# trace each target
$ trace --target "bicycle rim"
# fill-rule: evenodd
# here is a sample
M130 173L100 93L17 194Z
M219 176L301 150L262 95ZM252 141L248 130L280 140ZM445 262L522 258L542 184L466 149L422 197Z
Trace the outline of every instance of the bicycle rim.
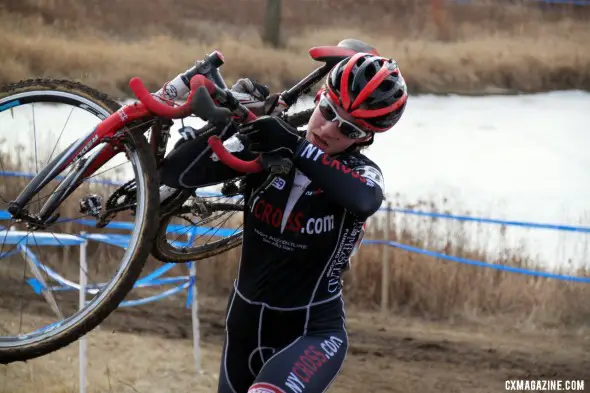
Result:
M101 323L118 305L132 288L148 256L157 221L157 184L155 164L147 143L142 135L129 134L124 145L124 153L130 168L124 175L132 175L136 180L134 214L125 216L131 229L118 237L126 236L127 248L115 247L111 244L86 240L88 267L84 272L80 267L75 245L66 246L66 239L83 239L78 230L84 229L86 238L104 236L104 232L86 223L80 225L79 220L91 221L93 217L74 215L42 231L29 229L2 214L0 244L0 280L4 281L0 295L0 299L4 298L0 307L0 363L32 359L66 346ZM10 138L2 126L2 118L9 113L13 120L21 109L41 103L49 110L58 104L67 104L92 115L99 121L114 111L118 105L106 99L98 92L79 84L61 81L29 81L12 93L0 92L0 137ZM24 181L16 175L14 163L0 157L0 171L11 174L0 188L0 211L6 210L6 204ZM86 277L88 301L78 310L79 281L82 275ZM108 190L85 183L79 188L82 195L90 190L108 196L116 186L114 181ZM56 241L63 251L44 251L52 240ZM36 170L40 170L45 159L35 152ZM112 259L103 265L113 269L111 273L103 271L100 261L105 261L105 254ZM30 202L40 207L44 200L38 196ZM71 212L67 199L62 211ZM54 183L45 187L55 192ZM67 227L76 232L68 233L62 230ZM14 268L19 261L21 265L18 272ZM60 153L55 146L51 155ZM13 299L20 294L24 300ZM104 170L98 177L106 177ZM114 257L121 262L113 263ZM80 197L74 193L71 198ZM23 273L19 278L16 273Z

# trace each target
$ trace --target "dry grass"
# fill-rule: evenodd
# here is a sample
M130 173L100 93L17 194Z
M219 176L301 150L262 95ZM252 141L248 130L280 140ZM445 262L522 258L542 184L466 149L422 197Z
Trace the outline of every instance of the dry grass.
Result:
M464 321L502 320L510 324L533 327L583 326L590 321L590 288L587 284L554 280L465 265L389 247L388 254L390 273L388 301L392 313L431 320ZM389 239L403 244L469 259L541 271L547 270L537 262L522 255L522 250L507 248L501 244L497 252L498 258L492 258L484 251L488 234L478 231L473 241L467 240L470 229L462 222L455 222L441 238L435 229L437 223L436 219L426 219L425 224L417 226L403 218L400 226L391 225ZM363 245L358 253L352 258L351 269L344 275L345 297L350 304L370 310L377 310L381 305L383 246L375 245ZM210 296L225 296L229 291L237 270L240 248L223 255L199 262L198 266L200 292ZM383 229L384 214L377 214L369 223L365 239L386 239ZM590 277L590 270L563 273ZM432 206L417 206L419 211Z
M156 88L211 50L219 48L226 56L227 63L223 68L224 76L231 82L241 76L249 76L263 81L276 90L286 87L310 72L315 65L307 54L309 48L319 45L334 44L343 38L354 37L368 41L384 54L398 59L412 92L446 93L451 92L469 93L522 91L529 92L559 89L590 89L590 53L587 49L590 33L587 28L590 12L585 8L558 7L547 9L529 5L497 5L478 2L477 6L447 4L439 12L432 13L428 1L395 1L375 0L369 3L327 0L306 0L302 7L299 1L285 0L284 10L283 49L276 50L261 44L259 25L263 17L264 0L229 0L220 4L212 1L190 2L183 0L173 2L155 1L147 5L136 0L121 2L103 1L100 8L90 8L85 3L71 0L26 0L2 4L0 57L4 60L0 72L0 84L36 76L64 77L83 81L118 98L129 95L128 80L135 75L142 77L151 88Z

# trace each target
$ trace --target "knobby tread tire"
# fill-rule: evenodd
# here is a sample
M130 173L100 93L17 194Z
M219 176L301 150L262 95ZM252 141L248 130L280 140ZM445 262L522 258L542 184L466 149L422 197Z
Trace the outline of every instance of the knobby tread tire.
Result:
M114 112L120 109L121 105L107 95L98 90L78 82L67 80L43 78L36 78L24 80L6 85L0 88L0 99L15 94L35 90L53 90L70 92L89 99L93 101L109 111Z

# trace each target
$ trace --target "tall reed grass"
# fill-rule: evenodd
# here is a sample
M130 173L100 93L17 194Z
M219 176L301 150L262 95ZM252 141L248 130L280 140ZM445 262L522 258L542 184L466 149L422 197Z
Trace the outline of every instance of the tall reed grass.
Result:
M73 0L29 0L18 2L6 2L1 5L0 30L3 37L0 48L3 65L0 69L0 84L37 76L58 77L81 80L120 99L131 94L127 83L132 76L141 76L151 89L155 89L213 49L220 49L226 56L227 64L222 67L223 73L230 83L243 76L255 78L278 90L293 84L318 65L306 53L313 46L335 44L345 38L359 38L371 43L384 55L394 57L399 62L412 93L459 93L468 94L534 92L561 89L590 89L590 51L586 50L590 37L588 26L590 7L537 7L525 2L510 2L499 8L494 2L479 2L465 6L443 1L444 6L433 14L428 0L373 1L369 2L309 0L304 1L286 0L283 13L283 49L273 49L261 43L260 32L264 6L264 0L182 1L104 1L97 7Z

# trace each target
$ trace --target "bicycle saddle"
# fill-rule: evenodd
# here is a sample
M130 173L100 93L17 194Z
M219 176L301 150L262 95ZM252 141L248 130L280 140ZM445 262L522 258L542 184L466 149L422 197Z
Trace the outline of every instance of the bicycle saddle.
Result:
M314 47L309 50L309 53L312 58L317 61L327 63L333 65L337 64L338 62L359 52L371 53L372 54L379 55L376 49L372 47L368 44L360 40L354 39L346 39L339 42L337 46L324 46Z

